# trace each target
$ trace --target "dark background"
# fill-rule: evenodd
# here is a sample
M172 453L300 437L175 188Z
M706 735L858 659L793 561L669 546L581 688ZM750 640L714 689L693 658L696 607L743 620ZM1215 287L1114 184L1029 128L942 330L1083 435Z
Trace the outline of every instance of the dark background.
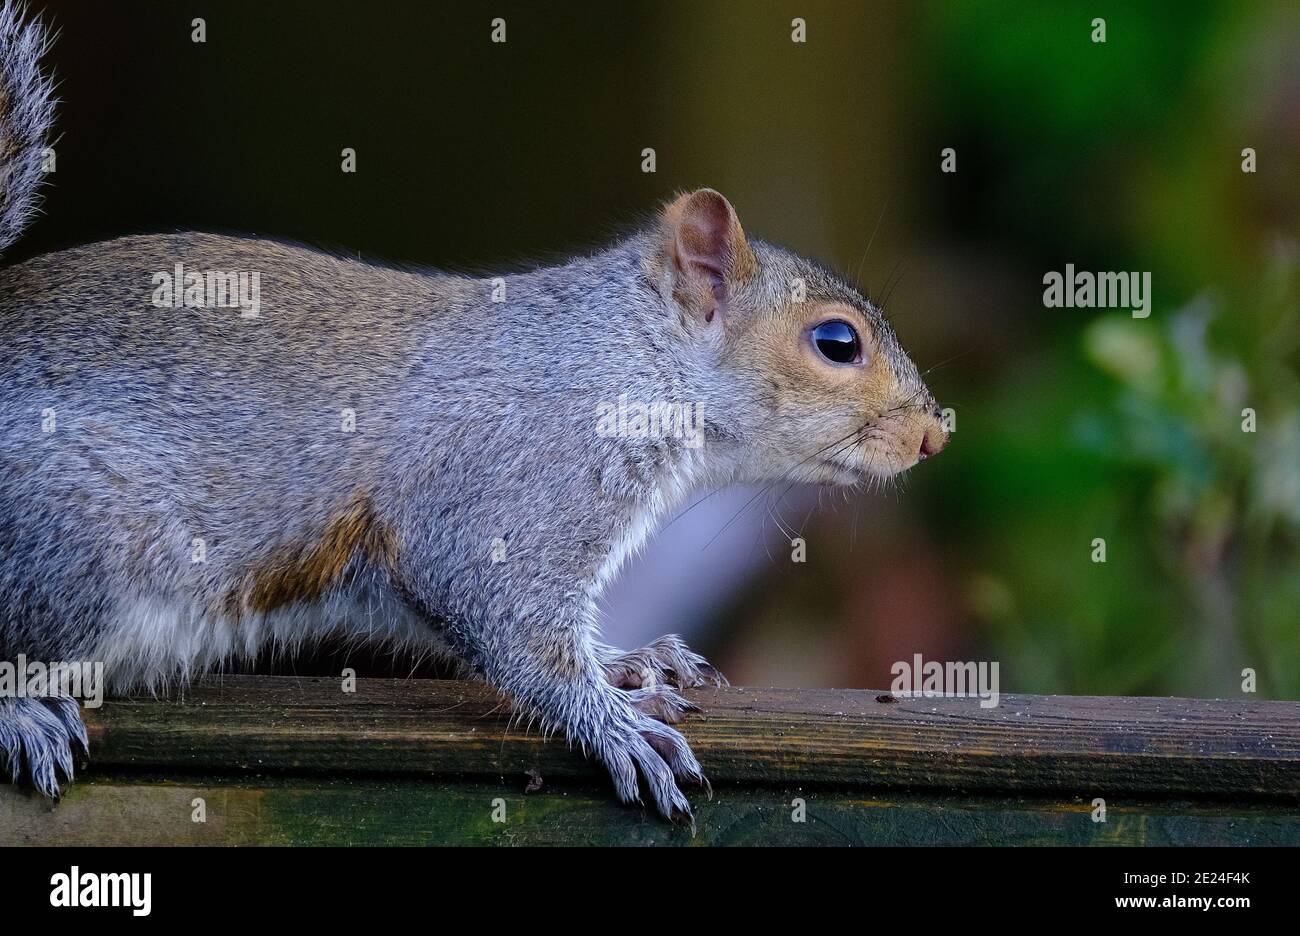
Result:
M885 491L845 497L806 489L745 505L752 492L724 492L672 524L609 596L610 640L628 646L677 630L708 651L736 683L886 687L892 662L911 658L999 660L1003 692L1239 694L1243 667L1256 669L1263 697L1300 698L1300 299L1295 222L1300 190L1300 3L776 2L606 3L33 3L61 31L50 58L60 83L58 163L41 217L9 259L123 234L192 228L273 235L393 262L490 272L598 247L680 190L708 184L730 197L748 231L818 258L857 281L887 312L957 427L949 450ZM1043 308L1042 276L1069 263L1082 270L1152 271L1155 300L1147 321L1117 311ZM808 562L792 563L782 524L807 538ZM957 149L958 173L939 173L941 148ZM507 19L508 42L488 41L494 16ZM808 43L790 42L792 17L807 20ZM340 172L342 148L356 148L358 173ZM1242 147L1258 150L1258 172L1241 172ZM207 19L207 43L190 41L192 17ZM1093 17L1107 18L1107 43L1091 42ZM656 148L657 173L641 172L642 148ZM1093 538L1107 539L1108 562L1091 562ZM1240 431L1245 406L1257 409L1258 432Z

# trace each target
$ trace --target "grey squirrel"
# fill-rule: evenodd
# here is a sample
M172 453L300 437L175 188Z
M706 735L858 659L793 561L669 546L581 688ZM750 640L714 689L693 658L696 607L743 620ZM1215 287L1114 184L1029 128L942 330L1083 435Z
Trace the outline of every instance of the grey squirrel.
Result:
M124 237L0 267L0 660L102 661L111 692L162 688L269 646L291 648L328 634L440 653L509 696L515 708L605 764L623 801L640 800L642 787L666 819L692 816L678 781L706 782L685 738L671 725L693 708L676 690L725 680L673 635L628 654L600 643L597 601L626 558L693 492L746 481L858 484L908 469L947 443L936 402L878 309L835 275L783 248L747 237L729 201L705 188L675 198L646 229L597 254L495 281L384 267L272 241L192 233ZM37 66L45 41L39 25L0 0L0 252L10 246L34 212L52 116L50 85ZM0 767L53 797L88 743L75 700L0 698ZM666 415L657 432L635 420L621 431L598 431L599 416L618 400ZM684 403L703 419L698 439L671 430Z

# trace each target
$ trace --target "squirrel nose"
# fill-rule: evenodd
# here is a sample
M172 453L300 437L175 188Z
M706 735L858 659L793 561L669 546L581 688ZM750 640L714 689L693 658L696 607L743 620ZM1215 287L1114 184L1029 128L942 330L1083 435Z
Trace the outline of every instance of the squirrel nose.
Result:
M942 451L947 442L947 434L940 425L934 425L926 429L921 440L918 453L918 463Z

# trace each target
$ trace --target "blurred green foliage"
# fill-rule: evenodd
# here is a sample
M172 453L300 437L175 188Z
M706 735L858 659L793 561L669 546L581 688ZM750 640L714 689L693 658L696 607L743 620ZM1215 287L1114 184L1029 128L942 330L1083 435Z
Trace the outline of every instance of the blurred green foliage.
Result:
M949 550L965 568L966 601L1021 691L1227 695L1241 693L1243 668L1256 669L1262 696L1300 697L1300 284L1293 217L1270 209L1295 205L1300 181L1296 154L1297 8L1286 4L1158 3L1111 5L973 3L930 6L928 44L942 68L930 89L937 123L958 125L993 174L977 210L964 215L965 232L1049 269L1152 270L1156 305L1149 320L1126 313L1038 308L1045 334L993 381L971 374L952 457L958 479L939 497L955 538ZM1086 25L1095 16L1108 17L1108 42L1102 50L1088 42ZM1256 174L1240 171L1244 145L1266 154ZM1106 562L1092 562L1093 539L1106 540ZM1244 431L1247 410L1254 410L1254 431Z

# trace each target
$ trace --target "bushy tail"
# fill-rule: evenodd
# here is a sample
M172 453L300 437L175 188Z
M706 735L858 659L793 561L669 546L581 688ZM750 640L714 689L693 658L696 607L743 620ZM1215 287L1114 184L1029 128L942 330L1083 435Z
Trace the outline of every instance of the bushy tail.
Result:
M54 101L51 81L41 74L37 64L47 45L46 33L37 20L26 21L16 0L0 0L0 253L8 248L18 237L37 209L39 188L43 175L43 154L53 119Z

